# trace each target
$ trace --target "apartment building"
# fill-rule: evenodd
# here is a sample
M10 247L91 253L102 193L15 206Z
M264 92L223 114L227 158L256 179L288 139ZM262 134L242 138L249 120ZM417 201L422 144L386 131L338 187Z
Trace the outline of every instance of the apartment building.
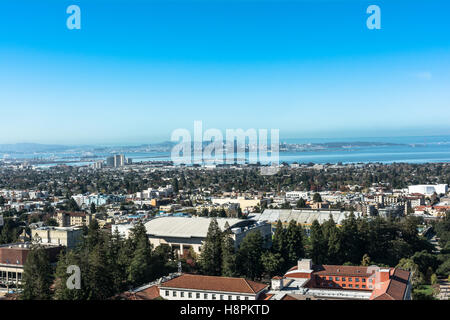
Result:
M81 212L58 212L57 214L57 218L58 226L63 227L77 226L81 226L85 225L87 226L91 223L92 219L92 215Z

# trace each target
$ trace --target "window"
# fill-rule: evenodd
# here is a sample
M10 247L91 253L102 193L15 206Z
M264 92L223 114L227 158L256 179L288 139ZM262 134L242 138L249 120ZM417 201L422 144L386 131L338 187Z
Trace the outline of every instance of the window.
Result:
M366 281L366 279L364 278L362 278L362 282L365 283Z
M342 284L342 287L346 287L346 284Z
M355 281L358 282L359 282L360 279L359 278L355 278Z
M349 287L352 288L352 284L349 284Z
M200 297L200 293L196 293L196 298L199 299Z
M208 298L208 294L205 293L204 295L204 299L207 299Z
M230 294L228 297L228 300L232 300L232 296Z
M348 278L348 281L352 281L352 278Z
M173 297L175 297L177 296L177 292L175 291L173 291L173 295L172 293Z
M216 300L216 294L212 294L212 300Z
M340 280L339 277L335 277L335 280L338 281Z
M328 280L333 280L333 277L329 277Z
M342 277L342 281L346 281L346 278L344 277Z
M236 300L240 300L240 296L236 296Z
M192 293L190 291L188 294L188 298L192 298Z
M359 285L354 286L357 288L359 288Z
M169 296L169 291L165 291L165 296Z
M224 296L222 295L220 295L220 300L224 300Z
M362 288L366 288L366 285L362 285Z
M245 300L249 300L249 297L245 297Z
M372 283L373 281L373 279L369 279L369 283Z

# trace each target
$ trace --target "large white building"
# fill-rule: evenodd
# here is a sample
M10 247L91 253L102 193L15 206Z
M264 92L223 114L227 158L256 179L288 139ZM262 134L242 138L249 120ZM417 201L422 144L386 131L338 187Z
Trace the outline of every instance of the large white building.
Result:
M436 194L446 194L448 191L448 185L446 184L440 184L436 185L416 185L408 186L408 193L410 194L417 193L426 195L430 195L436 192Z
M161 217L155 218L145 223L145 225L149 239L154 248L164 244L168 245L176 252L181 255L185 253L192 248L196 254L200 254L203 243L206 238L212 218L202 217ZM257 221L249 219L223 218L216 218L220 229L225 231L227 223L231 231L231 236L234 241L235 247L238 247L243 239L249 232L258 230L269 245L271 238L271 225L261 221ZM113 232L117 229L120 233L128 237L130 229L134 226L131 224L119 224L112 227Z

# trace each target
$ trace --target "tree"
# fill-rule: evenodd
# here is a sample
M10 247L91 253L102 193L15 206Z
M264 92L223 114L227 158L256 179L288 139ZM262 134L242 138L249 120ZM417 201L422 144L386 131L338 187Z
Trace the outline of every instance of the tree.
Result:
M92 202L90 206L90 213L92 214L97 212L95 203Z
M172 186L174 193L178 193L179 191L179 186L178 179L174 178L172 180Z
M228 222L225 227L225 231L223 235L222 247L221 252L222 250L222 276L233 277L236 273L236 268L234 246L234 242L227 227Z
M70 198L67 203L66 206L66 210L69 211L80 211L80 209L78 205L75 200L71 197Z
M402 258L399 262L396 268L400 268L409 271L411 274L411 283L413 286L418 284L422 282L424 280L423 279L420 274L418 265L414 263L415 262L411 259L407 258Z
M136 286L152 280L152 273L153 273L151 260L152 250L151 245L148 240L146 229L142 222L140 221L130 230L130 234L127 251L131 256L127 270L128 276L128 281L131 285Z
M200 257L200 262L201 268L204 274L209 275L215 275L217 276L222 274L221 268L222 266L222 233L217 222L217 219L213 218L210 223L205 241L203 245L202 250Z
M47 226L58 226L58 221L57 223L56 219L52 218L49 218L46 222Z
M353 213L350 213L349 217L342 222L341 234L341 238L342 248L345 247L346 249L344 252L344 261L348 261L354 264L358 264L361 260L364 253L361 250L359 242L360 241L357 222Z
M16 241L18 234L17 235L17 230L16 223L11 219L9 218L4 220L4 224L1 231L0 236L0 244L4 244L11 243Z
M268 251L267 251L262 254L261 259L262 264L264 271L270 278L274 276L283 272L284 260L281 255L280 253L275 253Z
M287 240L286 237L286 233L281 221L279 219L277 222L272 241L272 251L275 253L280 253L282 257L286 257L287 256L286 249L286 244Z
M50 287L52 284L52 278L53 274L48 255L46 251L41 247L37 246L32 248L28 254L24 267L23 280L23 290L21 294L21 299L26 300L46 300L51 298L51 292Z
M305 208L306 206L306 201L302 198L301 198L297 201L296 206L298 208Z
M311 226L310 232L311 254L312 261L316 264L323 264L326 258L328 250L328 245L322 231L322 227L317 220L314 220Z
M364 254L362 259L361 264L363 266L369 266L371 265L371 261L369 256L366 254Z
M313 201L316 202L322 202L322 199L320 194L319 193L315 193L313 196Z
M79 253L76 252L76 250L71 250L67 252L61 252L59 256L55 274L55 284L54 299L59 300L86 300L88 295L88 290L87 283L84 277L87 271L87 265L84 259L80 259ZM81 274L81 278L80 289L72 289L68 288L67 284L67 280L71 275L67 273L67 268L71 265L79 266Z
M297 225L296 221L291 220L286 231L286 241L287 261L289 265L293 265L301 258L305 256L303 241L303 230L301 226Z
M438 279L436 274L432 274L430 281L432 285L434 285L438 284Z
M134 252L133 256L128 267L128 280L131 285L136 286L141 285L151 280L151 248L148 239L138 238L140 239L136 239L136 248Z
M259 230L249 232L244 238L241 243L237 255L236 260L239 273L243 276L250 279L255 280L256 278L260 278L263 270L261 259L263 242L263 239Z

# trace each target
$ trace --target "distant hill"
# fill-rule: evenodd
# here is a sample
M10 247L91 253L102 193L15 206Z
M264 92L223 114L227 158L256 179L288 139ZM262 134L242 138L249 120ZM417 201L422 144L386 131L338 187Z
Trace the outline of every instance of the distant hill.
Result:
M18 143L16 144L0 144L0 152L9 153L21 153L44 152L58 152L66 150L72 147L61 145L52 145L32 143Z

